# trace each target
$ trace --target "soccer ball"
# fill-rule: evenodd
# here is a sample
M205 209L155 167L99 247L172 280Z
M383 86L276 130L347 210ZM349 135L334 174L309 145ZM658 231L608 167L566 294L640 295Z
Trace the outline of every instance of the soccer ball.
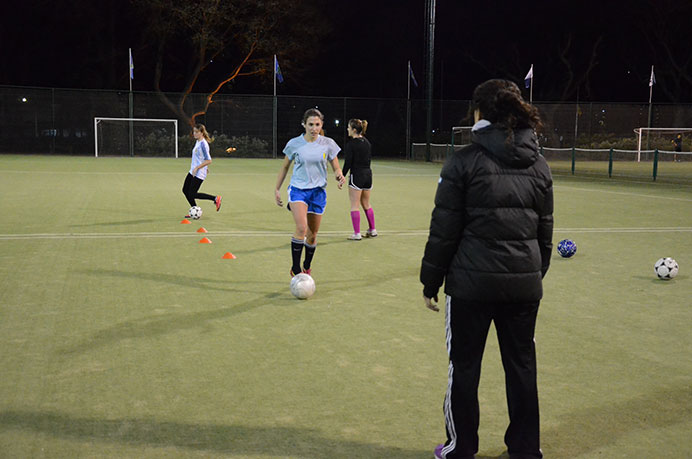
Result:
M568 239L564 239L559 242L557 246L557 250L560 255L565 258L570 258L577 252L577 247L573 240Z
M201 207L197 206L190 207L189 214L191 218L196 220L200 218L201 218L203 212L202 211Z
M668 257L664 257L659 259L654 265L654 269L659 279L669 280L677 276L679 268L677 262L672 258Z
M310 297L314 294L315 290L315 283L313 278L309 274L305 273L299 273L292 278L290 284L290 288L291 292L296 298L301 299L306 299Z

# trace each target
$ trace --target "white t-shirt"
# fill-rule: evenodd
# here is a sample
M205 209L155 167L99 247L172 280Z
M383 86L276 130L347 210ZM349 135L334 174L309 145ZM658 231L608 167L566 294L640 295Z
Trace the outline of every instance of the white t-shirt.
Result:
M206 140L202 139L203 140L197 140L192 152L191 166L189 172L189 173L193 175L193 169L206 160L212 160L209 151L209 146ZM207 165L197 171L196 177L202 180L206 178L208 170Z
M290 140L286 145L283 152L290 160L294 161L294 167L290 182L290 185L296 188L307 189L320 187L325 188L327 184L327 163L332 161L340 153L340 148L333 139L319 135L315 141L311 142L306 141L303 134Z

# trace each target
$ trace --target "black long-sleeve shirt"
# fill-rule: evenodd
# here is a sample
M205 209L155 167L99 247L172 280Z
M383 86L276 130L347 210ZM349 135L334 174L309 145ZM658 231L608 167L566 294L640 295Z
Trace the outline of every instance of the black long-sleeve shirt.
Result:
M371 161L371 145L365 137L358 137L350 140L346 145L344 149L345 162L342 171L343 175L346 176L349 170L362 169L369 169Z

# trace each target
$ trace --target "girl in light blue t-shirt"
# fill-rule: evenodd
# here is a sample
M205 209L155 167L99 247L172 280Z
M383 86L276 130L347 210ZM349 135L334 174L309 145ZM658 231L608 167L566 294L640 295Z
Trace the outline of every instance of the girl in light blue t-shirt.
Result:
M330 138L321 135L324 117L318 109L308 109L304 114L302 123L305 133L288 141L283 151L285 157L279 172L275 189L275 199L278 206L283 206L280 189L287 175L291 162L295 162L288 189L288 209L292 212L296 227L292 240L292 256L291 277L302 272L311 274L311 263L316 247L316 237L326 205L327 163L331 165L340 190L345 181L337 156L340 150L339 146ZM302 269L300 263L304 246L306 254Z
M216 196L198 192L207 175L208 166L212 161L209 151L209 147L210 137L204 125L200 124L196 124L193 128L193 137L197 140L193 148L190 168L185 180L182 190L191 207L197 206L196 199L210 200L214 202L218 212L221 205L221 196ZM189 213L186 218L190 217Z

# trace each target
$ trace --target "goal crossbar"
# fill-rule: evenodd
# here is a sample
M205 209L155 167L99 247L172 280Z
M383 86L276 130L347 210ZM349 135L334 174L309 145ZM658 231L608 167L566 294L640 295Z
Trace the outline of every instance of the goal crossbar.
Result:
M107 117L94 117L94 128L95 150L95 157L98 157L98 123L101 121L115 121L138 122L172 122L174 126L175 150L175 158L178 158L178 119L165 119L143 118L129 118Z
M687 132L692 132L692 127L688 128L660 128L644 127L634 128L633 130L635 134L637 134L638 141L637 152L637 162L640 162L641 157L641 153L642 135L645 132L649 133L660 132L680 132L678 133Z

